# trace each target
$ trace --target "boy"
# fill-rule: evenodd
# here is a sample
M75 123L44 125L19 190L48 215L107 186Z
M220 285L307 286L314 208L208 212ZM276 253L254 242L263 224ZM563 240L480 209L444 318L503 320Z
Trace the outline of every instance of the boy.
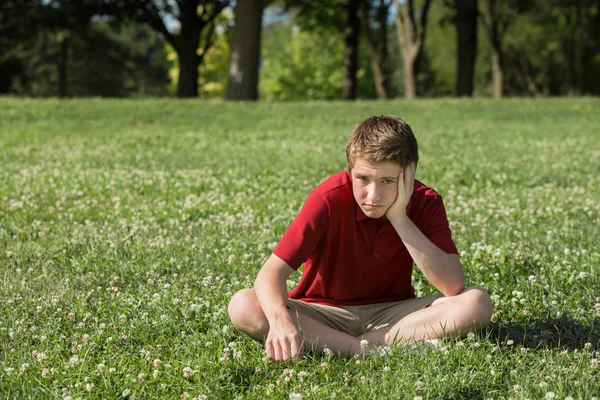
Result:
M418 151L417 143L410 126L400 119L389 116L369 117L357 125L348 139L346 153L348 170L334 174L311 192L300 212L258 274L253 289L243 289L235 294L229 304L229 315L234 325L253 338L265 342L267 357L277 362L301 356L305 347L322 350L326 347L337 353L349 356L401 341L424 341L451 334L464 335L489 323L492 313L492 303L488 294L477 288L464 288L464 277L457 250L452 240L445 210L440 195L415 179ZM415 299L411 280L413 262L441 294ZM285 281L302 263L304 270L298 286L288 294Z

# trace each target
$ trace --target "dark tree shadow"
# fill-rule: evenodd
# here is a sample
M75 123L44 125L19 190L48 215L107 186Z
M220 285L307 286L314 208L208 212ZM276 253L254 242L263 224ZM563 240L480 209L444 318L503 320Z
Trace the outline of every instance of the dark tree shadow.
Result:
M486 329L488 336L491 340L497 341L501 345L506 343L508 339L514 342L513 346L521 346L532 349L561 349L572 350L585 348L586 343L590 343L592 347L588 350L596 350L600 349L600 320L596 319L590 324L584 324L579 320L567 316L559 318L555 318L546 320L534 320L526 324L515 322L509 322L497 321L490 324Z

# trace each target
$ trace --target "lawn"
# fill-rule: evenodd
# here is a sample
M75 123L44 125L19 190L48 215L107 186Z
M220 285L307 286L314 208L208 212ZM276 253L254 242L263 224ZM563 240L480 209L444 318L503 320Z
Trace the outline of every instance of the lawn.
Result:
M166 100L21 100L0 97L0 398L155 398L356 399L471 398L590 399L600 397L600 126L598 99L421 100L417 101L248 104ZM238 332L230 323L226 311L229 298L239 289L251 286L257 272L315 185L345 167L345 142L354 125L367 116L393 113L409 122L419 140L420 162L416 177L442 194L469 286L480 286L490 293L496 306L491 326L462 340L448 339L437 349L412 352L408 346L394 346L388 354L358 359L330 358L313 352L294 364L274 364L265 359L262 347ZM419 296L436 292L415 267L413 284ZM288 282L290 289L300 278L295 273Z

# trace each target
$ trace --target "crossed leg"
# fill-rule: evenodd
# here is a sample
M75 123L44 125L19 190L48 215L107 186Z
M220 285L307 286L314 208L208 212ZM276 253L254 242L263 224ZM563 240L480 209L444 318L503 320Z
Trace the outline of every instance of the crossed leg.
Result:
M488 294L480 288L466 288L460 294L436 299L430 306L412 313L390 326L366 333L363 337L374 346L389 344L406 341L419 341L440 338L444 336L457 335L463 336L472 331L483 328L490 322L493 310L493 304Z
M430 306L410 314L391 326L372 331L357 337L344 333L323 324L295 310L288 310L304 340L304 347L322 351L326 347L338 354L352 356L361 352L360 341L365 338L370 344L370 348L405 341L418 341L456 334L465 335L469 332L483 327L489 323L493 309L492 302L487 292L477 288L467 288L457 295L436 299ZM229 304L228 312L234 326L255 339L263 342L269 333L269 323L263 312L253 289L243 289L235 294Z
M287 309L303 339L303 348L323 351L326 346L336 354L351 356L358 353L361 339L334 329L305 315L298 311ZM260 305L253 289L243 289L235 294L229 303L228 312L233 325L254 339L264 342L269 332L269 323Z

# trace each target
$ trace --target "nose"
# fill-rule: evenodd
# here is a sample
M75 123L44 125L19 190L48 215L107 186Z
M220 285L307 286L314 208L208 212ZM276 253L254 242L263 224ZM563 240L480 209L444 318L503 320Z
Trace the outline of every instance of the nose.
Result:
M379 187L374 183L372 183L368 186L367 191L367 201L371 204L377 204L381 200L380 191Z

